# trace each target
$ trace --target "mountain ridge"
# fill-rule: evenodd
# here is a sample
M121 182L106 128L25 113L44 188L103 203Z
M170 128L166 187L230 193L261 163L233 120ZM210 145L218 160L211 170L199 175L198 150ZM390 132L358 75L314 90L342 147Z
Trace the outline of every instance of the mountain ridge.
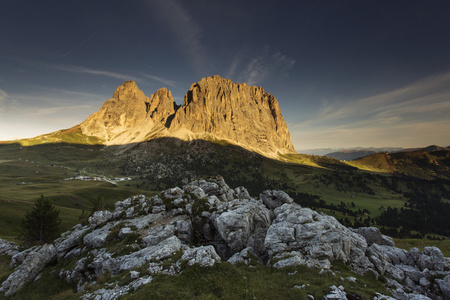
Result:
M120 145L140 142L159 137L174 137L189 141L194 139L217 140L224 140L255 152L262 153L267 156L275 156L279 154L295 152L287 125L283 118L277 99L259 87L236 83L216 75L202 79L196 83L192 84L184 98L183 105L179 106L174 102L171 92L164 88L160 89L148 98L140 89L134 81L127 81L116 89L112 98L107 100L99 109L80 124L81 132L87 136L94 136L104 141L106 145Z

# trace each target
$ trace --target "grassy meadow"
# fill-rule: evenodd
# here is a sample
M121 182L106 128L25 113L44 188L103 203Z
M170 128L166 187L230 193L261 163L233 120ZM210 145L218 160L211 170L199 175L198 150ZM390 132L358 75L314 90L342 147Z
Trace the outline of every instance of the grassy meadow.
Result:
M103 163L102 154L99 150L91 151L76 147L48 146L40 148L36 151L30 151L30 148L13 145L8 145L9 147L0 146L0 170L0 237L9 240L15 240L20 232L20 223L27 210L31 210L35 201L39 199L41 194L51 199L60 212L62 231L67 230L79 222L79 218L83 210L89 213L100 195L105 199L105 207L110 210L114 209L115 202L120 201L137 194L151 194L151 192L136 188L131 181L121 183L117 186L107 182L95 181L65 180L79 174L87 176L98 175L97 170ZM76 160L70 158L75 156L70 152L77 152ZM108 171L114 169L109 166ZM108 172L108 175L115 175ZM51 158L55 156L55 161Z
M241 185L249 189L251 195L257 197L264 189L278 189L285 190L300 203L305 194L312 195L330 207L316 206L312 208L342 220L347 219L350 223L380 216L387 207L402 209L407 201L403 194L408 189L407 184L401 181L393 188L384 183L394 184L394 180L385 171L387 166L383 153L374 157L381 171L377 173L365 170L359 170L348 164L326 157L297 154L283 155L280 160L266 158L231 145L196 143L191 145L181 141L164 140L159 143L150 144L143 149L147 156L142 156L142 149L133 156L123 157L110 149L99 145L58 143L54 144L49 143L27 146L18 143L0 145L0 237L14 241L19 232L20 222L25 213L42 194L51 199L60 211L63 230L68 229L79 222L79 217L83 210L89 213L100 194L105 200L107 209L113 210L115 202L137 194L152 194L160 190L147 179L143 180L141 175L133 177L133 169L161 160L167 165L187 162L178 158L190 152L200 153L201 162L192 161L185 168L193 168L199 176L221 174L232 188ZM116 186L106 182L70 180L64 180L78 175L116 177L131 176L133 180L121 182ZM78 134L75 130L72 134L76 140ZM159 186L173 187L173 183Z

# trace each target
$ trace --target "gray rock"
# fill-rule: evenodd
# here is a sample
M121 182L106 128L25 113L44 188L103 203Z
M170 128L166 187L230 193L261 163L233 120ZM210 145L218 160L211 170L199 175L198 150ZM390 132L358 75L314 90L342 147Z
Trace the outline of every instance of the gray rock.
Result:
M127 209L126 212L126 218L131 218L133 216L135 208L133 207L131 207Z
M130 278L135 279L139 278L140 277L140 273L136 271L130 271Z
M232 264L243 263L248 266L251 266L256 264L261 263L261 262L257 255L252 252L254 251L251 247L247 247L241 251L236 253L227 261L231 263Z
M331 290L330 293L326 294L323 299L325 300L338 299L343 300L347 300L347 295L345 291L343 286L336 287L335 285L331 286L330 287Z
M425 277L421 277L423 278L420 278L419 283L421 286L426 287L426 288L431 286L431 282L427 279Z
M156 245L162 241L172 236L174 236L175 226L173 225L162 225L155 227L148 230L147 235L142 239L142 243L144 247L152 246Z
M394 299L405 300L432 300L432 299L425 295L423 295L415 293L407 293L401 289L396 289L398 290L393 291L392 295L396 298Z
M75 226L74 226L72 231L68 231L68 232L62 234L60 238L59 238L54 241L54 245L56 248L58 260L65 256L68 252L77 246L78 246L80 238L89 228L88 226L84 226L84 227L79 224Z
M259 197L263 202L266 207L273 210L274 209L286 203L290 204L294 202L292 198L286 193L283 191L272 190L267 190L265 191L259 195Z
M130 227L136 227L137 230L141 230L147 227L151 224L159 221L167 216L164 212L160 213L154 213L137 217L132 218L134 219L127 220L127 226Z
M216 179L203 180L198 180L194 181L186 186L197 186L201 188L209 197L213 195L224 201L230 201L234 199L234 191L231 189L229 187L221 176L217 176Z
M385 255L386 261L394 265L402 264L406 265L415 266L415 261L412 255L407 251L403 249L398 248L389 246L383 246L385 245L379 247L383 249Z
M157 196L159 195L155 195L153 199L153 205L157 206L162 205L164 204L163 200L159 197Z
M450 275L448 275L443 279L436 279L435 281L438 285L441 292L443 296L444 300L450 300Z
M191 193L194 197L198 199L202 199L207 197L207 195L203 189L201 187L192 185L188 185L184 187L183 188L186 193Z
M313 259L327 260L331 262L335 260L339 260L345 263L350 262L358 262L363 260L367 246L365 239L339 223L335 218L320 214L308 208L301 208L298 204L285 204L275 209L274 212L276 217L267 232L264 244L271 258L281 252L297 251L303 254L303 256Z
M436 247L425 247L423 253L422 252L416 260L416 262L417 266L422 270L426 269L440 271L444 271L445 265L445 258L442 253L440 249Z
M119 267L120 272L124 270L132 270L132 269L142 265L146 262L153 260L157 260L158 261L172 256L173 254L181 249L181 242L175 235L153 246L150 246L138 251L131 254L120 257L116 260Z
M187 243L189 243L192 241L193 235L193 231L192 222L189 220L178 220L176 223L176 229L178 233L177 236L183 241Z
M255 201L245 200L234 200L229 203L229 209L217 215L217 217L213 218L214 225L221 237L229 248L232 253L238 252L247 247L251 247L258 253L264 252L264 240L267 229L270 225L270 214L267 208L263 205Z
M234 189L234 193L236 196L236 198L241 200L245 199L249 200L252 199L247 189L243 187L238 187Z
M160 205L162 206L154 206L152 209L152 214L157 214L165 211L166 209L165 205Z
M366 239L368 246L370 246L375 243L376 244L381 245L394 246L394 244L393 240L389 237L382 234L381 233L379 229L374 227L359 227L361 228L353 229L353 231L361 235Z
M117 201L115 204L115 208L116 210L120 210L122 211L130 206L131 206L133 197L129 198L128 198L122 201ZM142 196L144 195L139 195ZM140 196L135 196L138 197Z
M111 212L107 211L95 211L93 215L88 218L88 222L89 222L91 228L95 228L99 225L104 223L112 219L113 215Z
M145 277L136 278L138 279L134 281L129 284L130 288L131 288L135 291L141 286L152 282L153 278L154 277L148 276L143 276Z
M373 300L396 300L396 299L389 296L384 295L380 293L376 292L376 296L374 296Z
M188 261L188 265L191 266L198 263L202 267L211 267L216 263L220 263L221 261L220 257L216 252L213 246L207 245L208 246L203 246L187 249L183 254L180 260L183 261L183 260Z
M271 262L275 261L272 266L275 268L291 267L292 266L305 265L309 267L321 268L323 270L327 270L331 268L331 262L327 259L322 259L314 258L307 256L305 256L301 253L297 251L293 251L289 252L283 252L278 254L272 258Z
M416 285L420 283L420 279L427 276L426 274L411 266L407 265L395 265L404 272L406 277L411 279Z
M30 248L29 248L17 253L18 254L13 255L11 259L10 267L16 267L21 264L22 264L24 260L25 260L29 253L31 253L35 251L39 248L39 246L35 246Z
M13 256L19 253L19 247L13 242L8 241L1 239L0 240L0 253L1 255L5 254L11 256Z
M162 193L163 196L168 199L177 199L183 197L184 193L184 191L178 187L174 187L176 188L171 188L164 191Z
M366 250L366 255L377 271L380 275L384 274L387 268L388 263L386 259L386 255L384 252L383 248L376 243L374 243Z
M118 234L118 238L122 240L123 239L128 235L132 233L133 232L130 227L125 227L121 228Z
M109 223L102 227L94 230L83 237L83 244L88 247L93 248L98 248L102 247L105 243L108 236L112 228L116 226L119 222L115 222L113 223Z
M52 245L47 244L38 248L28 254L22 264L3 282L1 287L0 292L4 292L5 296L9 297L14 294L20 289L27 283L33 281L36 277L43 269L49 262L55 258L57 253L56 248Z

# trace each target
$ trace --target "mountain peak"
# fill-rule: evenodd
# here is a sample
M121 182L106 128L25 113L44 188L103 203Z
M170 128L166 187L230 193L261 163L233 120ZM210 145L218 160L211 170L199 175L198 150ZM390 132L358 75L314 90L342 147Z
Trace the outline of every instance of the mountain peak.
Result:
M165 88L159 89L148 99L134 81L126 81L115 90L113 97L105 102L99 111L90 116L80 126L84 134L91 135L104 139L107 144L124 144L134 142L141 142L155 137L168 136L175 137L185 140L199 139L214 140L224 140L250 150L273 156L279 153L296 152L290 140L290 134L283 118L276 98L259 87L236 83L217 75L201 79L198 83L192 84L185 97L181 107L177 106L170 91Z
M237 84L228 79L216 75L202 79L196 83L192 84L183 101L183 105L177 112L171 124L170 131L175 132L181 129L186 129L192 133L201 135L205 133L209 136L227 140L251 150L273 155L278 153L295 152L286 123L283 118L276 98L259 87L242 84Z
M127 100L139 98L142 96L145 97L144 93L140 90L135 81L127 81L123 83L123 84L116 88L115 92L113 93L113 97L114 99L123 100Z

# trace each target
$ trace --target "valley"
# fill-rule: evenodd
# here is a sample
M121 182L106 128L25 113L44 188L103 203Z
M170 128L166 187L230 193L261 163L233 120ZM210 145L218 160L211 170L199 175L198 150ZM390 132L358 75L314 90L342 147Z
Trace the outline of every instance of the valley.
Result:
M433 228L416 221L421 227L416 226L403 230L401 224L385 222L395 213L400 223L403 211L424 211L424 207L416 206L428 204L411 204L411 197L419 192L413 186L420 186L420 197L431 196L439 204L429 213L435 217L445 214L450 198L450 185L446 179L428 179L435 171L422 171L426 178L389 174L387 169L377 169L383 172L372 172L355 168L365 162L368 169L375 164L367 158L347 163L321 156L295 154L281 155L279 160L268 158L223 141L208 141L196 140L188 142L171 138L162 138L146 142L122 146L110 146L49 143L32 146L22 146L18 144L0 144L0 156L4 159L0 165L1 175L0 194L2 222L0 237L14 240L18 234L21 216L41 194L51 198L60 210L63 221L63 228L67 229L78 223L83 210L90 211L100 194L106 201L106 208L112 209L115 202L135 194L153 195L171 186L181 186L189 181L207 176L223 175L231 187L246 186L252 196L266 189L281 189L291 195L297 203L332 215L346 226L377 226L393 237L445 239L449 235L444 216L443 224ZM126 177L132 180L117 181L117 186L103 181L89 181L65 180L76 176L103 177L109 178Z

